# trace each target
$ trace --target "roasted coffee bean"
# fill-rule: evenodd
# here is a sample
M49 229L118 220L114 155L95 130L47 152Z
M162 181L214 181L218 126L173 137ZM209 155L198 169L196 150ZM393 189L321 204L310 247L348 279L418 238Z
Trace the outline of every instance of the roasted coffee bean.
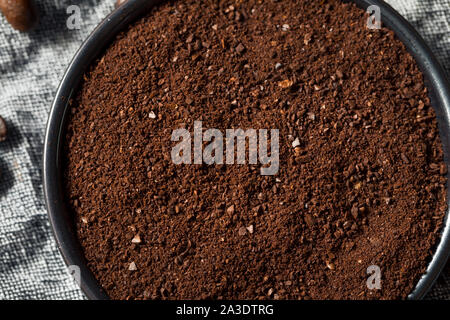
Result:
M0 115L0 142L5 141L7 137L7 126L5 121Z
M15 29L22 31L28 31L37 24L38 20L37 10L35 4L33 0L0 0L0 10L4 15L6 19L11 25Z

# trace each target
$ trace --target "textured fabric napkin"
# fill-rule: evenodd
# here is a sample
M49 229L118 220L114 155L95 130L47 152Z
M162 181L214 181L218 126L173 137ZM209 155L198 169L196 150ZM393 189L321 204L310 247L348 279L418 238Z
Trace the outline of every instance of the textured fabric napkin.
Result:
M6 22L4 17L0 16L0 114L7 122L9 130L8 140L0 145L0 299L83 299L84 296L67 272L52 236L44 204L41 180L41 162L44 133L48 111L60 80L69 62L82 42L99 22L113 9L115 0L37 0L41 17L39 27L30 33L20 33L12 29ZM409 20L428 43L445 68L450 74L450 0L389 0L388 2ZM439 299L450 298L450 268L449 266L426 298ZM66 10L71 5L78 5L81 10L81 20L80 29L71 30L67 28L66 21L70 15Z

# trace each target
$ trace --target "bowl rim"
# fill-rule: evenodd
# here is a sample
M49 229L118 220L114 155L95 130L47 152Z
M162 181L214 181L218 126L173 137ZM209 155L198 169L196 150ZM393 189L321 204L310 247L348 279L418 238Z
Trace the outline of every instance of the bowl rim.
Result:
M60 83L50 110L45 134L42 167L42 174L44 194L47 211L53 233L59 250L67 266L75 266L79 277L75 277L81 289L89 299L108 300L108 296L86 264L72 224L71 215L65 203L62 185L61 159L62 149L62 140L69 103L80 82L81 77L89 67L121 30L147 12L152 7L165 0L128 0L107 16L91 33L82 44L71 61ZM388 4L381 0L344 0L344 2L352 2L364 10L371 5L380 6L382 22L394 32L412 54L428 82L427 86L434 100L433 107L438 114L439 130L444 149L448 149L450 145L450 86L443 69L426 43L414 28L398 13ZM449 208L447 210L440 239L425 273L421 277L408 299L422 299L433 285L445 265L450 254L450 229ZM447 190L447 203L450 202L450 190ZM450 159L444 157L447 165ZM435 103L440 105L436 107Z

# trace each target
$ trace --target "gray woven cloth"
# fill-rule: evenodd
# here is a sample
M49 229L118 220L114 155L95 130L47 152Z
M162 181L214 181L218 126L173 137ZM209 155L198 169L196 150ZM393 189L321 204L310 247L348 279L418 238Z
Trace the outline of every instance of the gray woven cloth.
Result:
M51 0L37 1L41 15L40 23L37 29L30 33L20 33L12 30L3 17L0 17L0 115L6 119L10 131L6 142L0 143L0 169L2 173L0 180L0 299L84 299L83 295L67 272L50 230L43 199L43 193L41 181L41 161L44 132L48 112L59 82L70 60L82 42L93 29L113 8L115 0L67 0L63 1ZM389 0L388 2L409 20L427 41L446 69L450 74L450 0ZM450 268L447 269L426 298L437 299L450 298ZM81 8L81 28L77 30L70 30L66 27L67 7L75 4Z

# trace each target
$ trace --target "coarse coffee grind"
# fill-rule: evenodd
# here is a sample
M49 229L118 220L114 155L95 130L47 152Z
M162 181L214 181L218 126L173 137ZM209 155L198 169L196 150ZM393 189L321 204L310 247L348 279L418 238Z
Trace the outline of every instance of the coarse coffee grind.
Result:
M65 177L66 195L74 216L77 233L89 267L112 299L404 299L410 294L425 271L439 239L446 208L446 167L436 119L421 73L414 60L390 29L368 29L366 13L354 5L336 1L256 1L166 1L121 33L85 75L77 95L72 101L65 142ZM184 129L186 142L199 129L201 134L212 128L224 135L230 129L279 130L278 167L274 174L262 175L261 168L268 166L248 160L241 164L193 162L174 163L172 152L181 140L173 141L174 131ZM197 153L185 148L177 155L193 159ZM203 137L199 150L206 150L208 144ZM268 144L268 156L278 151ZM276 140L269 134L268 142Z

